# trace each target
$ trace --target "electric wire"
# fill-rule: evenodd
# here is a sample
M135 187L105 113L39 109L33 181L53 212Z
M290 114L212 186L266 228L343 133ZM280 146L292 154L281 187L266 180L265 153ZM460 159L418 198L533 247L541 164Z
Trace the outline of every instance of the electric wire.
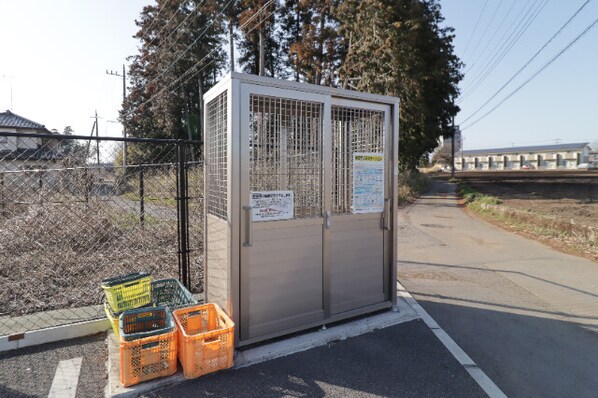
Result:
M484 39L490 27L493 23L496 16L503 3L503 0L500 0L497 6L491 16L489 20L486 24L486 26L484 30L478 39L471 53L471 57L474 58L477 50Z
M503 45L495 55L495 57L488 62L485 67L475 78L470 81L468 86L464 88L464 94L459 102L463 101L468 96L480 86L508 54L517 43L542 10L549 0L543 0L543 2L537 3L538 6L534 9L535 3L531 7Z
M204 70L214 62L214 59L212 59L199 70L195 71L196 72L191 72L191 75L184 81L178 84L171 92L173 92L179 89L185 82L194 77L198 74ZM276 10L276 8L275 8L262 20L266 20L272 16ZM245 33L248 35L260 25L259 23L255 25L248 31ZM242 29L246 26L249 21L249 20L241 26L240 29ZM261 9L265 8L267 5L266 3Z
M215 60L211 61L200 70L194 72L194 69L201 65L201 63L215 52L221 48L216 47L198 61L180 76L172 82L167 84L157 92L153 94L138 106L141 107L150 102L167 90L172 89L168 92L173 92L179 88L183 84L203 70ZM261 14L262 10L271 5L276 0L269 0L239 28L242 29L246 26ZM266 20L275 12L276 8L265 18ZM224 10L231 2L229 1L219 14L221 14ZM164 72L152 80L153 82L162 76ZM252 32L258 24L251 29L248 33ZM187 52L193 45L193 44L187 48ZM182 82L175 87L174 87L178 82ZM176 60L170 65L172 66L176 61ZM194 43L201 37L199 36Z
M522 37L544 8L548 4L549 0L544 0L544 2L539 4L538 8L536 8L530 16L525 22L523 26L505 49L494 63L492 63L490 68L479 79L474 85L470 87L468 92L466 92L462 99L464 99L477 89L481 85L503 60Z
M165 0L163 5L161 7L157 2L156 6L158 7L158 11L156 15L152 20L149 25L146 31L142 36L140 39L141 42L151 31L152 26L158 21L158 18L162 12L166 7L170 0Z
M549 40L545 43L541 47L517 72L493 94L492 94L490 98L480 106L471 114L465 119L460 123L465 123L472 118L479 112L499 94L505 89L507 85L511 83L523 70L528 67L546 47L557 37L586 6L592 1L590 0L586 0L565 23L551 36Z
M470 82L468 86L464 87L463 91L464 93L458 102L460 103L484 82L487 78L496 68L500 63L508 54L521 38L547 4L549 0L541 0L538 4L538 0L536 0L518 23L507 39L497 51L493 57L487 61L484 67Z
M462 131L471 127L479 122L489 115L524 87L560 57L578 41L584 36L593 28L598 24L598 18L589 25L577 36L571 41L560 51L531 76L496 105L479 118L473 122L461 128Z
M517 1L512 1L511 5L503 17L500 23L482 50L479 56L480 59L484 53L485 55L485 53L489 46L493 41L496 36L504 24L514 7L517 3ZM473 69L476 64L476 60L475 60L471 63L470 67L463 73L467 74Z
M485 10L489 0L485 0L485 1L478 17L475 25L471 35L468 41L465 49L463 55L465 55L473 38L474 37L480 22Z
M520 9L510 25L504 32L494 47L495 51L487 56L482 65L482 67L474 74L470 74L465 77L470 80L466 82L466 85L471 84L473 79L476 79L498 55L509 41L516 30L517 30L527 14L538 0L528 0L521 9ZM512 5L511 10L519 2L515 0ZM469 79L470 75L474 78Z
M215 22L218 18L218 16L223 15L225 9L231 4L233 0L229 0L223 7L220 11L211 21L190 45L171 63L156 77L151 80L154 82L160 78L174 66L183 56L187 54L190 50L205 34L208 30Z

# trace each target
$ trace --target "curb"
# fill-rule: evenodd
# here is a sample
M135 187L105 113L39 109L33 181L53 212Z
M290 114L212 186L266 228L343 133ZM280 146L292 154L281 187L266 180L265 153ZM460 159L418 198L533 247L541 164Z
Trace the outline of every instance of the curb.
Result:
M391 310L364 318L346 322L296 336L237 352L233 369L239 369L270 360L286 356L328 344L328 343L353 337L371 332L376 329L381 329L417 319L420 317L404 297L398 296L398 311ZM123 387L120 383L120 351L119 346L111 331L109 331L106 338L108 347L108 358L107 362L108 376L108 381L105 391L105 397L132 398L159 389L178 384L186 381L180 368L173 376L151 380L129 387Z
M469 374L472 378L490 398L508 398L500 389L485 373L437 323L407 290L397 280L398 295L406 301L425 323L438 339Z
M98 319L96 320L86 321L77 323L53 327L0 337L0 352L8 351L42 344L81 337L103 332L111 328L110 322L106 319Z

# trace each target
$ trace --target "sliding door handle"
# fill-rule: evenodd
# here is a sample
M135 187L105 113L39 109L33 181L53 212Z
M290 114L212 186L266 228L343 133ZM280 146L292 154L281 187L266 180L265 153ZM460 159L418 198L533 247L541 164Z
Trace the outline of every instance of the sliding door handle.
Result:
M392 216L390 206L390 199L385 199L384 204L384 213L383 218L384 216L384 228L388 230L391 230L391 225L390 221Z
M243 206L243 210L245 211L246 219L245 231L246 235L245 238L246 238L244 243L243 244L244 247L251 247L252 245L252 221L253 223L252 216L252 206Z

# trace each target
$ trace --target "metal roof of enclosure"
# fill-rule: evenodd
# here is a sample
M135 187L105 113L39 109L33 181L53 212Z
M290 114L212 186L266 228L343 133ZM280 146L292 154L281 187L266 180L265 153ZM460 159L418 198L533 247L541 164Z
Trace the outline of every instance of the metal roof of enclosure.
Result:
M396 303L396 267L398 132L399 102L397 98L242 74L231 73L204 95L205 225L206 300L218 303L236 322L236 346L245 345L331 322L391 307Z

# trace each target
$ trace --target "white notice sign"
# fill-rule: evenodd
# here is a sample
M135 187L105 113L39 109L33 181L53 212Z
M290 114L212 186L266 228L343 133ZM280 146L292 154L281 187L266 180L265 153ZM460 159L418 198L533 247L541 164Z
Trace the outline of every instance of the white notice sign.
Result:
M294 196L293 191L259 191L255 192L250 192L250 203L252 210L253 221L257 222L262 221L269 221L290 219L294 219Z
M384 155L381 153L353 153L353 202L352 211L354 214L384 212Z

